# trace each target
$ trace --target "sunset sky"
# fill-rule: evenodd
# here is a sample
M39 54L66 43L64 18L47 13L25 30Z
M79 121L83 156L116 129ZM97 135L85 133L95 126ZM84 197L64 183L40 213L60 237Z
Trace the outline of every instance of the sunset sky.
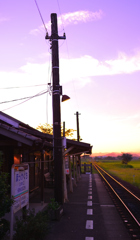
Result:
M68 1L60 0L37 0L41 14L49 35L51 34L50 25L50 17L51 13L57 13L58 21L59 37L66 33L66 40L59 40L60 74L60 84L63 88L63 93L69 95L71 99L61 104L61 122L65 121L66 128L71 128L76 129L76 110L80 113L79 119L80 127L80 135L84 142L90 143L93 147L93 153L126 152L140 152L140 32L139 28L140 22L140 0L85 0L87 1L75 0ZM46 31L34 0L6 0L0 2L0 77L1 81L0 88L0 110L25 123L33 127L37 127L41 123L52 123L52 96L47 86L52 81L51 66L51 57L50 42L45 39ZM28 101L24 100L2 103L8 101L32 96L48 91L48 93L33 98Z

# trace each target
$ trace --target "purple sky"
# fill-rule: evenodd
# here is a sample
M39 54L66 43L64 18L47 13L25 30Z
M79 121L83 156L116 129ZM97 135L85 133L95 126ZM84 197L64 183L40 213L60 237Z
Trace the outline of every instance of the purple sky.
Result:
M140 4L139 0L119 0L115 1L109 0L98 0L74 1L54 0L50 1L42 0L37 0L38 4L45 23L50 35L50 13L57 13L58 19L58 27L60 36L66 33L66 40L59 40L60 72L60 83L63 87L63 92L71 97L71 100L62 104L61 109L62 115L61 120L66 122L66 128L71 128L76 129L76 118L74 114L78 110L81 114L79 118L80 126L80 134L84 142L87 142L93 145L93 152L140 152L140 96L139 92L140 86L140 34L139 30L140 16L139 12ZM24 86L29 86L49 83L51 79L51 53L49 40L45 40L45 30L40 17L34 0L25 1L11 0L0 1L0 29L1 33L0 56L0 77L1 81L0 92L0 102L21 98L34 95L46 89L46 85L35 87L22 88ZM52 123L52 104L51 100L52 96L48 93L39 97L34 98L13 108L13 106L21 102L15 102L0 104L0 110L34 127L45 122ZM8 87L19 87L21 88L3 89Z

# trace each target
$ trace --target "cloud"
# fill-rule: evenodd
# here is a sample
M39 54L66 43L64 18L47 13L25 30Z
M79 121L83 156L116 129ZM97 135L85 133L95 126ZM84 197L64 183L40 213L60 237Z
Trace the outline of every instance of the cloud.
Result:
M65 78L65 81L69 81L73 79L81 81L81 78L86 84L86 79L88 79L88 83L90 78L90 77L99 76L115 75L124 74L130 74L140 70L140 53L137 54L132 56L128 56L124 53L119 53L117 59L113 59L109 60L101 61L90 56L86 55L79 58L69 59L60 59L61 68L60 69L61 75L64 80Z
M30 34L33 35L37 36L40 32L40 30L38 29L34 29L30 31Z
M135 115L121 116L112 116L111 119L112 121L119 122L124 122L128 121L128 122L136 120L139 120L140 119L140 115L138 114L133 114Z
M80 11L72 12L64 14L59 17L58 18L58 25L60 26L64 24L64 26L70 25L77 24L81 22L87 23L85 22L87 22L99 20L103 17L103 13L102 10L97 11L99 12L84 11ZM50 27L48 26L50 26L50 22L46 26Z
M4 22L9 21L9 19L4 17L1 17L0 19L0 23Z
M127 56L125 53L121 52L120 51L118 58L113 60L106 60L105 62L108 66L109 71L109 75L120 74L129 74L140 70L140 53L137 54L133 56Z
M96 21L102 19L103 15L103 11L101 10L95 12L89 11L81 11L71 12L64 14L63 14L57 18L59 28L60 27L64 25L65 27L69 25L73 25L81 23L85 23L93 21ZM45 26L42 26L37 29L31 30L30 33L31 34L37 35L44 27ZM50 30L51 26L51 21L49 21L49 22L45 24L47 29Z
M132 56L128 56L124 53L119 54L116 59L101 61L92 57L87 55L77 58L66 59L64 58L60 58L60 79L61 84L63 84L74 81L77 87L80 88L88 83L94 79L91 77L100 76L126 74L130 74L140 70L140 52ZM18 85L33 84L31 83L38 84L41 78L41 83L45 83L47 78L50 79L50 72L48 76L48 72L50 71L50 61L42 63L35 63L31 61L22 66L17 71L11 72L0 72L0 78L3 79L3 86L9 86L12 84L8 81L12 79L13 85Z

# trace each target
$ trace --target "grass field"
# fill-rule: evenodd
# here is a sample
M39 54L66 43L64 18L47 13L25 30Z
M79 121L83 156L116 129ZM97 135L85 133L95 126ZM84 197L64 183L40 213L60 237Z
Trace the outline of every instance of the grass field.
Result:
M114 161L102 162L98 162L97 164L102 167L110 173L118 177L123 180L128 182L137 187L140 188L140 160L138 161L139 160L135 161L133 160L127 164L123 164L119 161Z

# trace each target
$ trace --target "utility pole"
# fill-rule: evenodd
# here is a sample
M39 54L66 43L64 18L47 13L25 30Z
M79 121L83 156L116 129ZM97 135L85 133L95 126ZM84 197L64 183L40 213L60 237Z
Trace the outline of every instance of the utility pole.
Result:
M79 117L80 113L78 113L78 110L75 115L76 115L76 119L77 129L77 140L79 143L80 139L79 128Z
M51 36L48 36L48 33L45 38L50 40L51 44L52 54L52 65L53 85L52 95L53 121L53 149L54 169L54 176L55 180L54 185L54 195L55 199L58 203L63 204L63 175L62 166L63 162L62 149L61 126L61 112L60 99L60 95L62 95L62 86L59 85L59 59L58 44L58 40L61 39L66 39L65 34L62 37L58 36L57 17L56 13L52 13L51 16Z
M77 140L79 143L80 139L79 128L79 117L80 113L78 113L78 110L75 115L76 115L76 119L77 129ZM81 162L80 155L76 156L78 157L78 160L76 164L77 164L78 170L78 174L76 175L80 175L81 169L80 171L81 167Z

